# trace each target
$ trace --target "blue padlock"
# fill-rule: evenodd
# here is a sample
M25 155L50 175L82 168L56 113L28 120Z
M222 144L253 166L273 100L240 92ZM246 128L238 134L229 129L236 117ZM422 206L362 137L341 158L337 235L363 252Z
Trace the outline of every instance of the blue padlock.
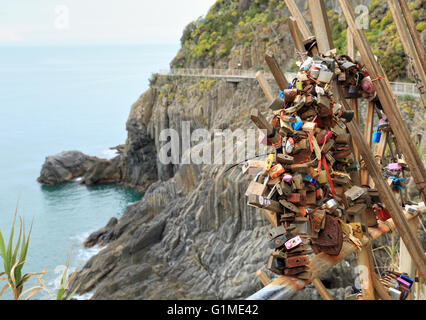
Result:
M377 131L374 131L372 137L372 142L375 143L379 143L381 138L381 134L383 134L379 131L379 127L378 125Z
M294 130L298 130L302 127L303 123L303 122L299 116L294 117L296 118L296 120L292 125L292 126Z
M307 174L303 174L302 177L304 182L311 182L312 178L313 179L312 175Z

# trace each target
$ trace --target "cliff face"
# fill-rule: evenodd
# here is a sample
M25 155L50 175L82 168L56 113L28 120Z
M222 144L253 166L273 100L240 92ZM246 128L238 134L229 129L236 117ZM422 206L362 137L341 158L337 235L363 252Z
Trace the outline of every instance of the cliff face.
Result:
M207 129L213 137L215 129L254 129L249 117L250 111L254 106L266 114L265 98L255 80L245 80L237 84L221 79L159 77L154 79L151 86L133 105L126 125L128 136L122 154L114 160L120 171L120 182L136 187L146 193L142 200L130 206L118 221L103 228L94 241L106 246L87 262L71 285L71 289L81 282L79 293L93 292L93 299L243 299L262 287L254 273L264 265L268 254L266 232L270 226L259 210L247 206L245 194L249 181L241 172L240 166L199 164L164 164L159 161L160 150L167 142L160 140L160 132L165 129L175 129L181 139L183 122L188 120L192 132L197 129ZM190 45L202 43L203 38L196 24L190 24L184 34L182 48L171 64L177 67L236 67L239 62L243 69L264 67L263 59L266 48L272 49L283 68L289 68L294 52L286 22L288 12L284 5L273 11L274 1L255 1L258 7L253 10L250 1L219 1L211 11L211 19L237 11L237 19L232 18L232 34L243 42L236 42L225 47L228 33L223 31L222 37L210 49L216 52L212 55ZM354 262L352 258L337 266L323 279L335 297L342 299L349 293L354 277L353 270ZM318 294L308 287L297 297L302 298L319 299ZM246 27L251 30L251 43L245 44L243 34ZM268 10L272 16L262 15ZM276 93L277 88L271 83Z
M260 287L254 272L265 262L267 222L255 209L247 206L244 194L248 181L242 174L239 166L226 171L229 166L217 165L163 165L155 156L163 144L158 138L160 129L171 128L181 133L182 121L190 121L192 131L198 128L213 129L251 128L248 115L251 107L265 109L263 94L254 81L246 81L236 85L221 80L209 83L195 79L176 79L176 84L171 84L170 80L160 78L154 86L142 95L132 108L127 125L129 136L121 162L128 167L128 182L139 185L145 184L144 168L156 168L155 174L160 180L150 185L141 201L129 207L119 221L102 235L102 241L107 244L106 248L89 260L74 283L82 282L81 293L94 290L94 299L149 299L243 298ZM151 161L139 156L145 154L149 147ZM210 85L209 90L204 90L205 85Z

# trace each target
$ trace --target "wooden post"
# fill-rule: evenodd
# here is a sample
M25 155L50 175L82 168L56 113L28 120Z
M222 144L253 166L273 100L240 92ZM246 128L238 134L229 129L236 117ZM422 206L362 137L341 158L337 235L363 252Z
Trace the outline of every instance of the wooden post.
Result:
M368 102L367 107L366 113L366 117L364 131L364 137L367 144L370 147L372 143L372 131L374 119L374 103L372 102ZM361 185L371 185L367 168L364 163L363 169L362 167L361 169Z
M300 30L298 26L295 18L291 17L288 20L288 24L289 28L295 47L297 51L306 51L303 43L302 36L300 32Z
M426 275L426 258L423 249L416 236L411 231L406 218L402 213L402 210L393 195L392 191L382 175L381 169L377 166L376 162L372 155L369 147L365 141L357 125L353 122L348 122L347 126L350 132L358 146L360 153L364 160L368 170L373 180L382 200L389 212L398 231L419 271L424 279ZM347 109L349 108L345 100L343 98L340 103Z
M403 15L415 47L424 71L426 74L426 55L415 25L412 17L409 10L406 0L399 0L399 3L402 10Z
M369 254L369 250L371 250L370 244L368 243L362 247L360 252L358 252L357 260L359 265L357 266L362 267L359 273L359 277L363 294L364 300L373 300L375 299L373 282L372 277L372 273L374 273L374 269L371 268L372 264L371 258Z
M356 27L353 9L347 0L338 0L342 9L342 11L346 18L347 23L353 34L358 49L372 79L377 79L374 84L378 97L385 112L388 118L393 132L404 154L406 162L409 167L415 182L421 194L424 201L426 201L426 172L423 164L411 139L408 131L405 125L393 94L389 83L382 68L376 60L372 51L363 32Z
M268 103L271 103L274 99L274 95L272 90L266 79L261 71L258 71L256 74L256 78L264 93L266 97Z
M377 145L377 148L375 154L376 159L377 163L381 166L382 164L382 160L384 157L386 149L386 146L388 142L389 133L391 133L388 131L386 131L382 133L380 141Z
M327 12L325 6L324 0L308 0L308 3L312 21L314 31L317 42L318 49L321 54L323 54L330 50L334 48L331 30L328 21Z
M306 39L312 36L312 34L309 29L309 28L306 23L294 0L285 0L285 2L291 14L295 19L303 37L303 39Z
M327 289L319 278L314 278L312 281L312 283L315 287L319 293L323 300L334 300L333 298Z
M399 271L402 272L406 272L410 278L414 279L416 275L416 267L403 241L400 241L400 245L399 266ZM417 217L410 220L409 223L411 229L414 234L417 234L418 221L419 217ZM412 287L412 291L414 291L414 284ZM409 295L412 296L412 294Z
M265 60L269 67L273 76L277 83L280 90L284 90L289 88L288 82L280 68L272 52L273 51L268 50L265 55Z
M410 229L407 220L403 214L401 209L393 195L392 191L387 183L384 179L381 172L376 163L369 147L363 138L358 126L355 122L348 122L347 126L359 149L371 176L375 183L382 200L389 212L401 237L405 243L422 277L426 279L426 258L422 247L418 240ZM354 15L351 7L347 0L338 0L356 41L356 44L362 56L368 51L371 53L371 57L367 54L363 61L371 64L371 69L378 66L363 33L361 33L365 41L360 41L361 37L355 24ZM322 24L322 27L317 27L317 31L321 29L325 30L329 29L327 15L323 12L314 14L317 19L313 20L313 24ZM385 100L393 96L389 83L386 78L384 78L389 87L383 87L384 90L389 88L389 96L384 96L383 91L376 89L383 107L383 101L388 102L388 106L392 106L394 101ZM328 50L333 47L329 37L322 36L321 40L327 43L320 46L324 50ZM340 99L341 94L335 90L335 95L346 110L350 109L344 98ZM412 145L407 132L405 137L401 131L401 138ZM392 124L406 129L401 118L398 125L396 121ZM317 5L314 9L325 11L325 5ZM379 73L384 75L383 69L372 75L377 77ZM389 118L396 116L395 114L390 115L385 111ZM410 152L411 160L416 158ZM405 155L413 150L408 150L403 154ZM376 83L383 84L381 80L374 82ZM369 60L369 58L374 60L374 63ZM418 162L421 163L417 154ZM413 174L414 169L410 168ZM423 179L422 174L419 179ZM423 163L421 165L424 171ZM395 112L399 116L399 112ZM413 163L417 163L414 159Z
M352 34L348 27L347 32L347 52L349 57L355 58L356 55L354 42ZM354 120L352 121L356 121L359 126L358 99L350 99L350 107L354 112ZM355 161L359 162L360 160L359 152L356 144L355 144L353 138L352 140L352 144ZM361 180L359 171L355 171L351 176L356 184L360 184Z
M424 71L423 66L412 39L406 28L406 26L401 15L401 8L399 7L398 0L388 0L388 4L394 20L399 36L404 48L404 50L409 59L409 62L412 66L412 71L416 85L420 93L420 95L424 105L426 105L426 75Z

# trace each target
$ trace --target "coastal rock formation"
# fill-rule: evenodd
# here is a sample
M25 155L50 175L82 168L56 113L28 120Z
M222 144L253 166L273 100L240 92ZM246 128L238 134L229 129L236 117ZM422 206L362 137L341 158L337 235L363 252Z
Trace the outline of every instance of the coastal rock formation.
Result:
M89 156L79 151L65 151L58 154L46 157L45 163L43 165L40 173L40 177L36 180L45 185L49 185L51 186L63 183L81 177L82 179L80 183L88 185L107 183L120 182L121 178L120 163L120 158L117 157L110 160Z
M83 176L92 165L97 161L95 157L88 156L78 151L65 151L58 154L46 157L45 162L42 167L40 177L36 180L39 182L46 185L55 185Z

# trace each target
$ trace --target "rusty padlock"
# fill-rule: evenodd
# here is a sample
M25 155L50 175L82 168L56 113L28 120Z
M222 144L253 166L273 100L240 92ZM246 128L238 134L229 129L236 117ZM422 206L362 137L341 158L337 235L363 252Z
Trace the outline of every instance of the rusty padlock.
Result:
M289 257L286 259L285 260L285 264L286 268L293 268L308 265L309 263L309 259L307 256L303 255L296 255L298 256Z
M263 174L263 172L259 172L256 176L253 181L251 181L246 191L245 195L248 196L252 194L256 195L263 196L267 188L267 183L269 180L269 174L265 179L265 180L263 184L256 181L260 178L259 177Z

